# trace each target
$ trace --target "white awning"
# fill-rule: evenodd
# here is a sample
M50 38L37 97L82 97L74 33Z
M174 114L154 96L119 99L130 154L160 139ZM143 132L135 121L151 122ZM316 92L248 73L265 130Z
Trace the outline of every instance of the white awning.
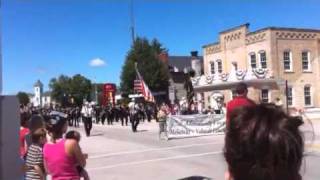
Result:
M228 90L235 89L238 83L239 84L241 82L246 83L248 87L252 87L256 89L279 89L284 86L282 85L285 84L281 81L283 80L269 79L251 79L253 80L248 80L232 82L221 82L213 84L206 85L194 86L194 91L198 93L211 91L218 90Z

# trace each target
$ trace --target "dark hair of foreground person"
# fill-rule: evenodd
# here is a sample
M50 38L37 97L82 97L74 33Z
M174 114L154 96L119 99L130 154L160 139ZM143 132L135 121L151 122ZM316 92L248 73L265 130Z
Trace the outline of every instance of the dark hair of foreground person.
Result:
M282 110L271 104L256 105L258 106L240 108L233 111L230 117L230 126L228 126L225 139L224 155L228 165L228 169L232 180L302 180L301 176L299 172L302 163L304 147L304 141L299 128L303 123L302 119L298 117L290 117Z

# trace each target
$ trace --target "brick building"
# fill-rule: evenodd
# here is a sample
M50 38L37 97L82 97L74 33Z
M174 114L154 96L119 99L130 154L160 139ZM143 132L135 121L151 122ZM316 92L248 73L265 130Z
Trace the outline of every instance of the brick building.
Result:
M220 32L219 35L219 41L214 43L203 46L204 72L206 76L210 76L228 74L233 68L236 71L242 70L246 72L266 72L270 78L276 81L281 81L288 80L288 105L292 107L303 108L316 107L320 107L320 91L320 30L314 29L271 27L264 28L253 32L249 32L249 23ZM276 98L280 98L285 103L286 101L283 83L278 89L272 89L267 86L259 89L253 88L249 88L249 97L258 102L274 102ZM218 91L225 95L225 102L229 101L232 97L232 89L228 90L224 90ZM210 96L212 92L207 91L202 93L202 97L205 101L206 105L210 104ZM262 79L266 77L258 78L256 79Z

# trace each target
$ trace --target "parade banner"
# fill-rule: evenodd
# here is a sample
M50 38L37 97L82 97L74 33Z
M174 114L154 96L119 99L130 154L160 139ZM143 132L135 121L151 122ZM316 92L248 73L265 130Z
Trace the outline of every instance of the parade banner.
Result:
M223 114L215 114L209 115L201 114L198 114L194 115L174 115L168 116L167 123L167 128L168 136L169 138L188 137L200 136L207 135L220 134L224 132L225 128L225 115Z

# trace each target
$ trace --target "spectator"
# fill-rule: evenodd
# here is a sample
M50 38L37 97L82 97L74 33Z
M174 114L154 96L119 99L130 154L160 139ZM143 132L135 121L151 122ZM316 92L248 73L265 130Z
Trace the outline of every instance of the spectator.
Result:
M45 128L44 120L42 116L40 115L32 115L32 116L28 125L30 133L26 134L25 139L25 143L27 150L28 148L32 143L32 132L33 132L41 128Z
M230 117L230 115L234 109L244 106L254 106L255 104L252 100L247 97L248 89L247 90L247 85L244 83L239 83L236 88L237 97L236 97L232 100L227 103L226 123L227 127L229 125Z
M44 128L41 128L31 132L32 143L29 147L27 152L26 159L26 165L27 169L26 173L25 180L45 180L45 173L43 161L43 153L42 148L46 141L46 132Z
M20 114L20 127L19 138L20 146L19 144L20 148L20 156L23 160L25 157L27 149L25 145L25 137L29 132L28 126L26 125L28 125L28 121L29 117L28 113L24 113L26 112Z
M77 141L79 144L81 137L81 136L79 132L75 131L70 131L66 134L65 138L68 139L73 139ZM76 167L80 176L84 178L84 180L90 180L89 176L86 170L81 165L77 165ZM83 154L83 155L87 160L88 156L87 154Z
M44 156L45 167L47 168L47 172L52 176L52 180L70 179L75 180L80 180L80 176L76 168L76 165L81 165L79 166L85 167L86 163L85 157L83 155L77 141L72 139L63 139L63 134L67 131L68 123L67 125L66 115L63 113L55 112L51 112L51 116L50 123L48 126L49 135L51 136L51 141L46 143L43 150Z
M299 172L301 166L303 155L304 144L302 136L299 130L299 126L303 124L302 118L288 116L281 109L274 105L266 104L261 105L241 108L231 113L230 118L230 124L227 128L225 140L224 155L228 165L228 172L226 179L243 180L301 180L301 176Z

